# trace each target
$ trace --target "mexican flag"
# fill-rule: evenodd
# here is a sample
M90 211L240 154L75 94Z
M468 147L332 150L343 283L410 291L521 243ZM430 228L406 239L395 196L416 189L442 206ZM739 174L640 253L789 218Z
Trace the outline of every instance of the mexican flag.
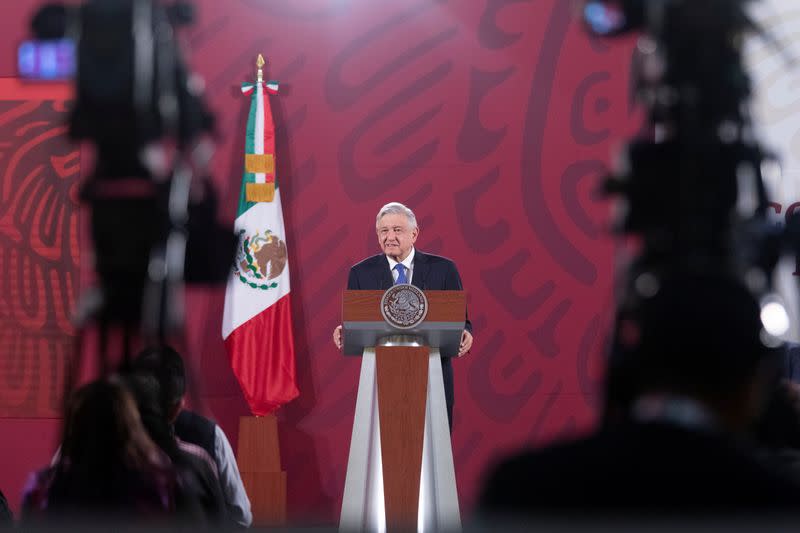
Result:
M299 395L295 377L295 361L290 299L290 281L286 237L279 188L275 176L274 126L267 92L275 94L278 88L278 82L243 83L242 92L250 97L250 109L247 127L244 172L235 227L239 240L235 262L227 285L222 328L222 336L235 374L254 415L261 416L270 413Z

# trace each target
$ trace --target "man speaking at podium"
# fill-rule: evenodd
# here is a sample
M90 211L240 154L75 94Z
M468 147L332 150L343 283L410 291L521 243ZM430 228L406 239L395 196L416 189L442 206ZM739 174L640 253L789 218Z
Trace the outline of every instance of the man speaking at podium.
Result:
M387 204L380 209L376 218L376 230L379 244L383 253L367 258L352 267L349 274L347 290L385 290L396 284L409 283L422 290L462 290L462 283L457 269L454 263L446 258L425 253L414 248L414 244L419 234L416 218L412 210L400 203L394 202ZM449 424L452 429L452 413L454 400L453 375L450 357L442 357L443 377ZM462 356L470 350L473 341L471 323L467 318L461 340L458 356ZM342 325L334 330L333 339L338 349L342 347Z

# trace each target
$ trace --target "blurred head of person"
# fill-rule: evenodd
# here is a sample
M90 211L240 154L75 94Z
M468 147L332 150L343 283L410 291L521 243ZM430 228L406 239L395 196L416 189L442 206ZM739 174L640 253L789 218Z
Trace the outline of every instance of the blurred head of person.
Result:
M147 389L157 390L157 399L160 407L169 422L173 422L185 405L186 383L186 375L184 361L178 352L170 346L163 345L144 349L133 361L133 372L138 375L149 375L155 378L156 384L144 382L140 383Z
M140 510L165 510L169 472L168 462L147 434L143 426L133 398L127 388L116 378L91 382L75 391L67 408L60 457L54 468L52 481L48 493L47 511L75 515L89 511L89 516L105 515L132 514Z
M178 448L172 431L169 418L162 404L162 393L160 385L156 377L152 374L141 372L136 372L126 376L126 382L131 391L141 418L143 427L153 442L173 460L176 456Z

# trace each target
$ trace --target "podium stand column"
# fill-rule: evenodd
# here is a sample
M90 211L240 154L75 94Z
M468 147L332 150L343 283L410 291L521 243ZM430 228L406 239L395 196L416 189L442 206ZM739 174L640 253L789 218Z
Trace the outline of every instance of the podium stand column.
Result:
M420 483L428 381L428 348L407 339L402 345L392 345L392 341L376 348L377 366L377 382L380 428L380 433L386 522L389 529L397 527L407 530L416 530L418 518Z

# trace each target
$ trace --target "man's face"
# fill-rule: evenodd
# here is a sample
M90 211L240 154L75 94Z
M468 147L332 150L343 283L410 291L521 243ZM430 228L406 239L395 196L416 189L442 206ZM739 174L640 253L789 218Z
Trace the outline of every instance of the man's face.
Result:
M412 228L408 218L402 214L386 214L378 221L377 228L377 234L379 243L384 253L399 262L405 259L409 254L417 238L419 232L417 228Z

